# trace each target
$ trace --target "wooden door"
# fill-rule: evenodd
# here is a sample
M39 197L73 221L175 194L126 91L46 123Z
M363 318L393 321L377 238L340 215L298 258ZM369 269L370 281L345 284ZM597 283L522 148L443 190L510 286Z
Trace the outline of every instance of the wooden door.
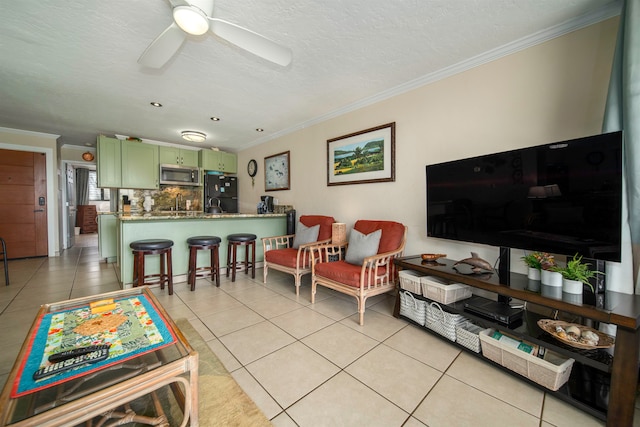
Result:
M46 192L46 154L42 153L8 150L0 150L0 235L5 239L7 246L7 258L13 259L48 255L47 205Z

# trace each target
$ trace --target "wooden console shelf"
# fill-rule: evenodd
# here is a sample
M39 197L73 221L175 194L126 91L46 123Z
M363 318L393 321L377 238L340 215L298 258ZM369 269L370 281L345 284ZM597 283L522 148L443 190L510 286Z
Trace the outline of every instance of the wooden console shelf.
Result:
M396 259L395 263L403 269L412 270L446 279L544 307L599 322L609 323L617 326L616 341L611 365L583 356L576 350L574 354L570 348L554 347L553 343L548 344L540 341L539 336L543 335L542 331L536 326L529 325L519 330L520 336L552 347L556 350L573 357L577 362L592 366L601 371L610 372L611 377L608 409L606 413L607 426L632 426L638 376L638 364L640 340L640 296L607 291L604 296L604 307L600 308L584 304L577 304L544 296L539 293L528 290L529 281L526 275L510 272L509 277L502 280L509 285L501 284L497 274L460 274L453 268L454 260L439 259L437 263L422 262L422 258L418 255ZM452 304L443 307L450 311L463 313L463 304ZM598 410L587 410L593 415L597 415ZM537 328L540 334L532 333L532 328ZM586 411L585 405L575 404ZM465 316L473 318L469 313L464 312ZM502 330L505 326L497 325Z

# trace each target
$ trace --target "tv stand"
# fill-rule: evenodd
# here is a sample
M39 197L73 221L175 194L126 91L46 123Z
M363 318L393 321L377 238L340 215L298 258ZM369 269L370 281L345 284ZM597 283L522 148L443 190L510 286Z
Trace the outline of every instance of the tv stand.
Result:
M590 414L606 420L608 426L633 426L634 408L638 378L638 363L640 352L640 296L607 291L604 295L604 306L600 308L585 304L575 304L570 302L543 296L539 293L527 290L528 280L526 275L515 273L508 273L508 284L503 284L496 273L490 276L468 275L460 274L452 267L455 261L439 259L437 263L423 262L420 255L397 258L394 263L401 268L420 272L495 293L500 296L512 298L593 321L609 323L617 326L616 340L613 357L610 363L596 360L571 347L563 347L554 340L544 342L545 334L536 324L529 323L513 332L522 338L545 346L575 359L577 363L611 376L608 407L605 411L595 408L575 399L562 389L557 392L546 391ZM505 326L475 318L464 310L464 302L460 302L441 306L446 310L454 313L458 313L505 331ZM396 302L395 316L399 316L399 298Z

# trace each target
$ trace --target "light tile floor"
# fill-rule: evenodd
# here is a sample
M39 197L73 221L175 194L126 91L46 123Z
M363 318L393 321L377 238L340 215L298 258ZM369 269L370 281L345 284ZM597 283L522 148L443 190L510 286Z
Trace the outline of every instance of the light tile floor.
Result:
M329 290L319 290L316 303L310 304L310 284L307 276L297 298L292 276L270 270L267 285L262 284L262 270L258 270L254 280L242 273L234 284L224 277L218 289L207 280L199 280L195 292L191 292L185 283L176 283L174 296L158 289L153 290L173 318L188 318L241 386L276 426L581 426L603 426L602 422L527 384L392 315L393 299L384 295L369 300L363 327L358 325L355 301ZM119 289L115 267L99 259L94 235L80 236L76 245L59 257L9 261L11 286L0 283L0 338L3 350L0 354L0 384L4 383L40 304ZM640 426L640 416L636 415L634 425Z

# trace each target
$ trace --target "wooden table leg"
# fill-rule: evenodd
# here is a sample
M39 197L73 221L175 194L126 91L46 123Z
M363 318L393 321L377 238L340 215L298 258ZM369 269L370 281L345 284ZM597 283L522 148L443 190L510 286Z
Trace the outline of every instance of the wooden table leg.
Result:
M633 426L634 410L638 377L638 362L640 339L640 329L635 330L625 329L618 326L616 337L612 370L608 409L607 426Z

